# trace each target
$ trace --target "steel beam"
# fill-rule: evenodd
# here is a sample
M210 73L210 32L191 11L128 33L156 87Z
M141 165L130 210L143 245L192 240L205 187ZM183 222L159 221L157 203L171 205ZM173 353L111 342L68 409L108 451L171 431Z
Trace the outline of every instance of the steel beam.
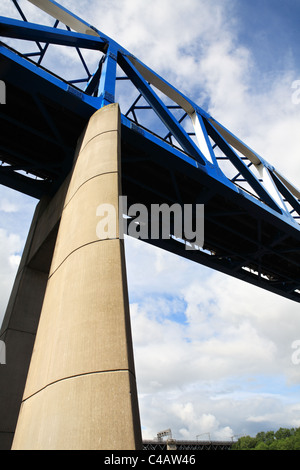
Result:
M103 51L107 46L107 42L98 36L90 36L86 34L78 33L47 26L39 25L14 19L10 19L0 16L0 36L50 44L55 44L65 46L70 46Z
M123 70L159 117L164 124L174 136L185 151L190 155L199 163L204 166L206 165L206 160L202 153L185 131L178 123L172 114L154 91L135 67L124 55L120 55L119 59L119 63Z

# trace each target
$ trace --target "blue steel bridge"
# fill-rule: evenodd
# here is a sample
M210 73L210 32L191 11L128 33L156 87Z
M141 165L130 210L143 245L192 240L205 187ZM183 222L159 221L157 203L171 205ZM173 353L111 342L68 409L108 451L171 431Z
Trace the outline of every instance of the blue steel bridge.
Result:
M119 101L121 109L122 190L128 199L128 205L138 202L148 207L152 204L205 204L205 245L192 250L185 250L186 239L177 240L171 229L170 239L144 240L146 242L297 302L300 300L300 209L298 189L268 162L199 106L108 36L51 0L29 0L45 12L46 24L34 24L16 0L11 1L14 11L13 18L0 17L0 79L6 84L6 104L0 107L0 183L37 199L55 194L71 169L77 141L89 119L100 107ZM59 58L64 46L75 55L73 62L76 76L70 79L68 67L59 66Z

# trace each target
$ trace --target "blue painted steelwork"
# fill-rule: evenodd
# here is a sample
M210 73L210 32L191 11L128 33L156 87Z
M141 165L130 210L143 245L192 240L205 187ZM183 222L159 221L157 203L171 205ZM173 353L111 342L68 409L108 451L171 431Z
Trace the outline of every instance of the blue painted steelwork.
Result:
M167 108L154 91L153 91L144 78L138 71L128 58L121 54L119 63L123 70L127 75L149 104L169 130L174 136L182 147L185 152L190 155L204 167L206 163L205 159L200 150L193 142L172 114Z
M47 44L57 44L66 46L70 46L95 50L102 50L108 43L99 37L96 37L73 32L68 30L64 31L55 27L50 27L42 26L22 21L0 17L1 29L1 35L5 37L14 38L37 42L43 42Z
M96 110L117 100L121 103L122 143L122 184L130 202L156 202L205 203L205 248L191 251L184 250L184 244L173 238L149 242L183 256L287 297L299 301L300 297L300 255L299 251L300 231L300 192L273 167L200 107L112 39L52 0L28 0L55 18L53 27L34 24L28 21L17 0L12 0L21 20L0 17L0 37L30 42L36 50L17 51L3 41L0 45L1 73L0 79L7 83L7 105L0 108L1 128L1 150L0 183L38 198L55 192L70 170L77 139L88 119ZM85 77L62 78L62 71L51 64L51 70L46 62L51 46L67 46L74 51ZM84 50L94 51L92 69L84 57ZM17 129L19 140L14 142L13 134ZM230 166L230 172L225 171L224 162ZM33 135L37 145L31 144Z

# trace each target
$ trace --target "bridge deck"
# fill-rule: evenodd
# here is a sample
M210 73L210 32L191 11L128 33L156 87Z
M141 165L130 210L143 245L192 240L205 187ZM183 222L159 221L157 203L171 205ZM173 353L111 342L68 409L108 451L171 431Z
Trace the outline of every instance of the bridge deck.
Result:
M209 450L230 450L233 444L233 441L209 441L175 440L171 442L173 447L174 445L174 450L182 450L189 451L196 450L194 451ZM168 445L167 441L151 440L143 440L143 450L163 451L167 450Z

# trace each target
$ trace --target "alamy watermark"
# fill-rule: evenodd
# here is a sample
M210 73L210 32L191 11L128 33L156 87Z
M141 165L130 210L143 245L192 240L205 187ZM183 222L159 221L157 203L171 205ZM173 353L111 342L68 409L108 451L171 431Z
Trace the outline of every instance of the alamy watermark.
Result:
M2 341L0 341L0 365L5 365L6 363L6 346L4 342Z
M296 105L300 104L300 80L295 80L292 84L291 88L295 90L292 94L292 103Z
M149 239L153 240L174 238L182 241L185 245L185 250L195 250L203 247L204 241L204 204L185 204L182 206L176 202L170 206L166 203L162 204L151 204L149 208L143 204L135 203L128 207L127 196L119 196L118 216L115 206L111 204L102 204L97 207L96 214L100 219L96 227L96 232L99 239L106 239L123 238L125 234L135 238L145 240Z
M6 85L4 81L0 80L0 105L2 104L6 104Z
M292 363L295 365L299 365L300 363L300 340L296 340L291 344L292 349L296 349L295 350L292 355Z

